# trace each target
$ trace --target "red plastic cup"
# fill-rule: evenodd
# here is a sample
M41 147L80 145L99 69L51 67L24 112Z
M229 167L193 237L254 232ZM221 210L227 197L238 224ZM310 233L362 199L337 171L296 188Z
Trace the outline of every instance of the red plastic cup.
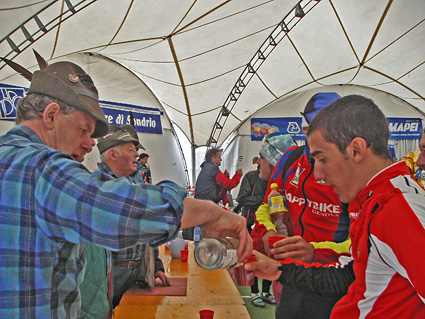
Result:
M201 310L199 311L200 319L213 319L214 315L214 311L210 310Z
M235 268L235 272L234 272L238 286L252 286L254 283L255 276L253 271L248 271L244 268L244 264L240 266ZM249 257L246 263L248 263L256 261L256 257L255 255L251 255L250 259Z
M181 257L181 262L186 262L188 261L188 257L189 251L187 250L182 250L180 251Z
M270 249L273 248L273 244L287 237L285 236L279 235L277 236L272 236L267 238L268 240L269 247Z

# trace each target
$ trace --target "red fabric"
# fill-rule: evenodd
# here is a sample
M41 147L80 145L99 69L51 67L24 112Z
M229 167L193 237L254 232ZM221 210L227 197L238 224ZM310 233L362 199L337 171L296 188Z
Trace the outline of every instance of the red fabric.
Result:
M376 175L358 196L357 205L362 207L357 219L351 228L352 250L354 261L354 270L356 279L349 289L347 294L335 306L330 318L425 318L425 304L420 297L425 298L425 250L418 247L425 247L425 233L423 221L418 219L425 212L425 193L415 183L405 163L401 162L393 165Z
M230 190L236 187L239 183L242 175L238 174L240 173L235 173L235 175L231 178L226 177L221 171L219 171L216 177L216 183L220 185L227 190Z
M283 183L282 174L279 173L276 179L270 179L263 203L267 203L267 198L271 190L270 183L277 183L280 189L284 189L290 215L290 220L293 229L294 235L302 235L305 240L309 242L333 241L339 222L341 210L340 201L337 195L333 192L333 188L329 186L321 184L314 179L314 172L310 173L312 167L308 160L307 154L303 153L289 168L284 186ZM267 229L256 221L251 236L254 241L254 248L264 253L262 238L267 231ZM304 185L304 192L308 199L307 205L305 202L302 185ZM278 166L277 164L273 170L272 177L276 172ZM327 255L323 262L325 264L329 261Z

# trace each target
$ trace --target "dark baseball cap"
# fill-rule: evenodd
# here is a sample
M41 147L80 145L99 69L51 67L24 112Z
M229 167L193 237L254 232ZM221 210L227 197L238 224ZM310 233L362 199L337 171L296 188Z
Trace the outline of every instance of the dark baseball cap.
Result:
M137 147L139 143L138 139L133 138L128 132L123 129L119 129L112 133L106 135L97 139L98 143L97 144L98 149L100 153L101 154L107 150L115 146L126 143L131 142Z
M59 100L82 111L87 112L95 118L96 122L94 133L92 135L93 139L103 136L109 132L109 127L104 114L99 104L98 92L90 76L79 66L71 62L66 61L53 63L42 70L35 71L32 77L31 84L27 94L34 93L41 94L49 96Z
M313 118L317 113L319 110L327 106L342 97L336 93L334 92L322 92L314 95L307 103L305 107L304 112L300 112L304 117L308 124L309 123L310 123Z

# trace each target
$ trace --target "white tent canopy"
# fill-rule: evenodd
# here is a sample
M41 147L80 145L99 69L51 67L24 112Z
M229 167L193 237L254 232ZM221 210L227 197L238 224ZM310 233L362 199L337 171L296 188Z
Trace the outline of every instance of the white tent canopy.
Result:
M196 0L192 1L162 0L149 1L65 0L60 1L16 0L0 2L0 56L10 59L33 71L37 69L32 49L36 50L50 62L61 60L71 60L82 66L93 78L103 100L159 108L164 111L162 122L166 130L176 125L184 132L193 147L204 145L220 146L257 111L273 105L274 101L312 90L327 90L328 85L342 85L357 88L366 87L392 95L403 101L403 110L416 110L416 117L423 117L425 113L425 18L425 2L421 0L360 0L356 1L344 0L300 1L288 0ZM142 143L154 148L155 159L179 149L163 146L160 137L142 134ZM28 86L28 82L0 62L0 83ZM387 105L389 114L398 107ZM396 116L409 117L401 111ZM176 165L182 170L183 166L178 160ZM171 163L178 156L173 152Z

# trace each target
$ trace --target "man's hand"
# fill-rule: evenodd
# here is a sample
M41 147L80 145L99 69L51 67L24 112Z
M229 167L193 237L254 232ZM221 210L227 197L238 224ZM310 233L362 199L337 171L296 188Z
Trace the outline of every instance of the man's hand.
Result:
M159 278L161 281L162 282L163 286L170 286L170 283L168 278L163 271L159 270L156 272L155 272L154 276L155 278Z
M282 272L277 268L280 266L280 262L270 258L254 250L252 254L255 254L257 258L257 262L248 263L243 266L247 270L254 271L254 276L273 281L277 280ZM235 269L231 269L233 276L235 275L234 270Z
M290 258L296 261L301 261L306 263L310 263L314 261L315 253L314 246L306 241L300 236L293 236L282 239L274 244L274 248L271 248L270 253L278 260L282 260L288 258Z
M242 176L243 175L243 171L240 167L239 169L237 169L236 173Z

